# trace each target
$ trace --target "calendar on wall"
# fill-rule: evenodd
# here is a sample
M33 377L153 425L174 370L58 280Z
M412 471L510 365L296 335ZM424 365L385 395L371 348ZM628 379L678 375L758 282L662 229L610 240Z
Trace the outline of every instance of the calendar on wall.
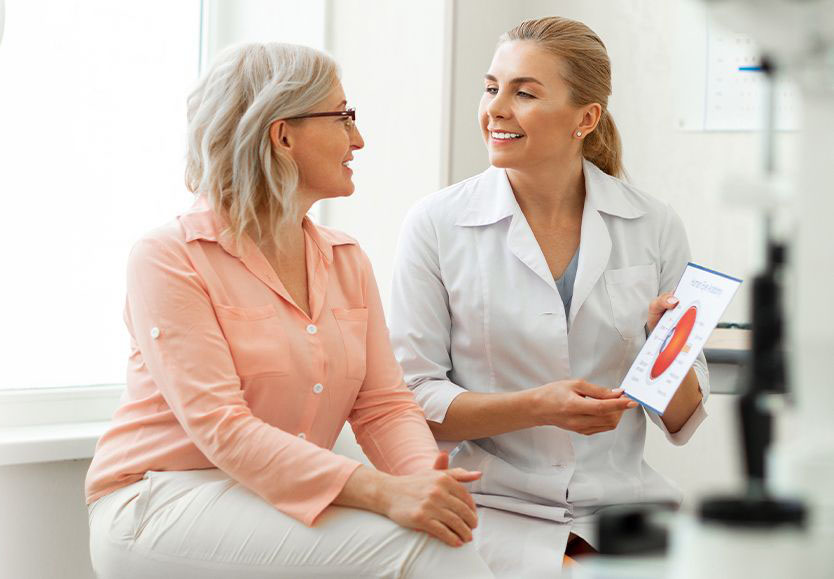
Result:
M760 54L754 40L746 34L731 32L713 25L707 25L706 85L703 130L712 131L745 131L762 130L765 121L767 79L761 68ZM798 96L793 85L784 80L778 80L774 83L775 99L775 125L777 130L796 130L798 126Z
M682 2L679 6L673 37L672 58L673 81L677 95L676 106L676 128L688 131L757 131L764 129L768 78L761 69L761 53L753 38L743 32L729 30L714 21L700 2ZM788 131L797 130L800 124L799 95L795 85L786 80L780 79L774 83L775 111L775 126L777 130Z

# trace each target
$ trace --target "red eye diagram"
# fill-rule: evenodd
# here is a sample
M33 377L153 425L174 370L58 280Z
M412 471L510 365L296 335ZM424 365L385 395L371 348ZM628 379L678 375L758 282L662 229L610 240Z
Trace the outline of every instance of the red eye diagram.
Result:
M655 379L665 372L674 361L678 355L685 347L696 320L697 308L693 305L682 315L677 324L667 335L660 349L650 373L650 378Z

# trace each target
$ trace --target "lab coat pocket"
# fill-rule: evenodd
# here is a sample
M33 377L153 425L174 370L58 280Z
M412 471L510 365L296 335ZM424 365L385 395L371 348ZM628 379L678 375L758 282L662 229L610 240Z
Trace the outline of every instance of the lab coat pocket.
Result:
M658 290L658 278L656 266L652 264L648 264L604 271L605 283L612 307L613 323L619 333L624 340L630 340L644 335L649 302L657 296Z
M289 357L287 338L280 319L274 306L242 307L213 304L217 318L230 349L237 373L241 377L263 374L287 374Z
M349 309L335 308L332 311L340 330L344 344L346 359L346 378L363 381L366 373L366 341L368 314L368 308L353 308Z

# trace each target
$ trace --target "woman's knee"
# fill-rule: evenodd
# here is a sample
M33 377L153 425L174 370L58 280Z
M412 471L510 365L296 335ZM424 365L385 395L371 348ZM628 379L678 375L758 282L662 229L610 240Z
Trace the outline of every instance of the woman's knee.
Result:
M459 547L451 547L440 541L427 535L420 533L424 535L422 544L404 565L403 576L411 579L434 578L447 576L465 579L493 578L493 575L487 565L478 553L473 543L469 543Z
M155 478L156 485L143 481L103 499L91 517L91 555L97 571L104 577L119 576L126 571L125 565L135 570L151 564L155 558L177 559L185 576L198 567L208 570L215 564L245 568L252 563L271 568L269 577L278 577L292 569L317 568L326 576L326 567L341 571L339 576L432 578L451 576L463 578L492 577L487 567L471 544L455 549L422 532L403 527L388 518L368 511L335 506L326 509L313 527L307 527L280 512L246 489L222 480L201 481L195 485L181 484L183 477L171 476ZM139 506L140 490L150 495L144 499L150 504ZM224 546L209 550L214 555L208 556L204 545ZM129 504L136 504L135 513L129 514ZM151 558L143 561L141 552ZM208 571L202 578L213 577ZM122 530L113 535L116 526Z
M373 568L382 574L377 576L387 576L384 570L389 570L394 576L415 579L453 576L462 579L492 577L488 567L471 543L457 548L451 547L424 532L403 527L385 517L370 512L340 507L332 507L324 513L320 522L322 532L337 535L345 533L345 526L351 529L355 537L361 534L355 531L361 528L363 537L352 544L345 544L345 548L352 549L351 557L347 557L365 568L370 573Z

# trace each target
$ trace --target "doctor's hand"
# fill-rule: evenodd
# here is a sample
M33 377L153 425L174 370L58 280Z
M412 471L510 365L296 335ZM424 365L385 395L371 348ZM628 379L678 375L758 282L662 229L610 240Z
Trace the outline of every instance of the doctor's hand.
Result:
M551 383L529 390L532 401L531 409L535 422L539 425L551 425L582 434L589 435L612 430L616 427L624 411L637 406L636 402L624 396L622 389L611 390L582 380L564 380Z
M648 309L647 327L649 334L653 331L660 319L667 310L675 309L679 301L672 292L667 292L661 294L656 298L650 302Z

